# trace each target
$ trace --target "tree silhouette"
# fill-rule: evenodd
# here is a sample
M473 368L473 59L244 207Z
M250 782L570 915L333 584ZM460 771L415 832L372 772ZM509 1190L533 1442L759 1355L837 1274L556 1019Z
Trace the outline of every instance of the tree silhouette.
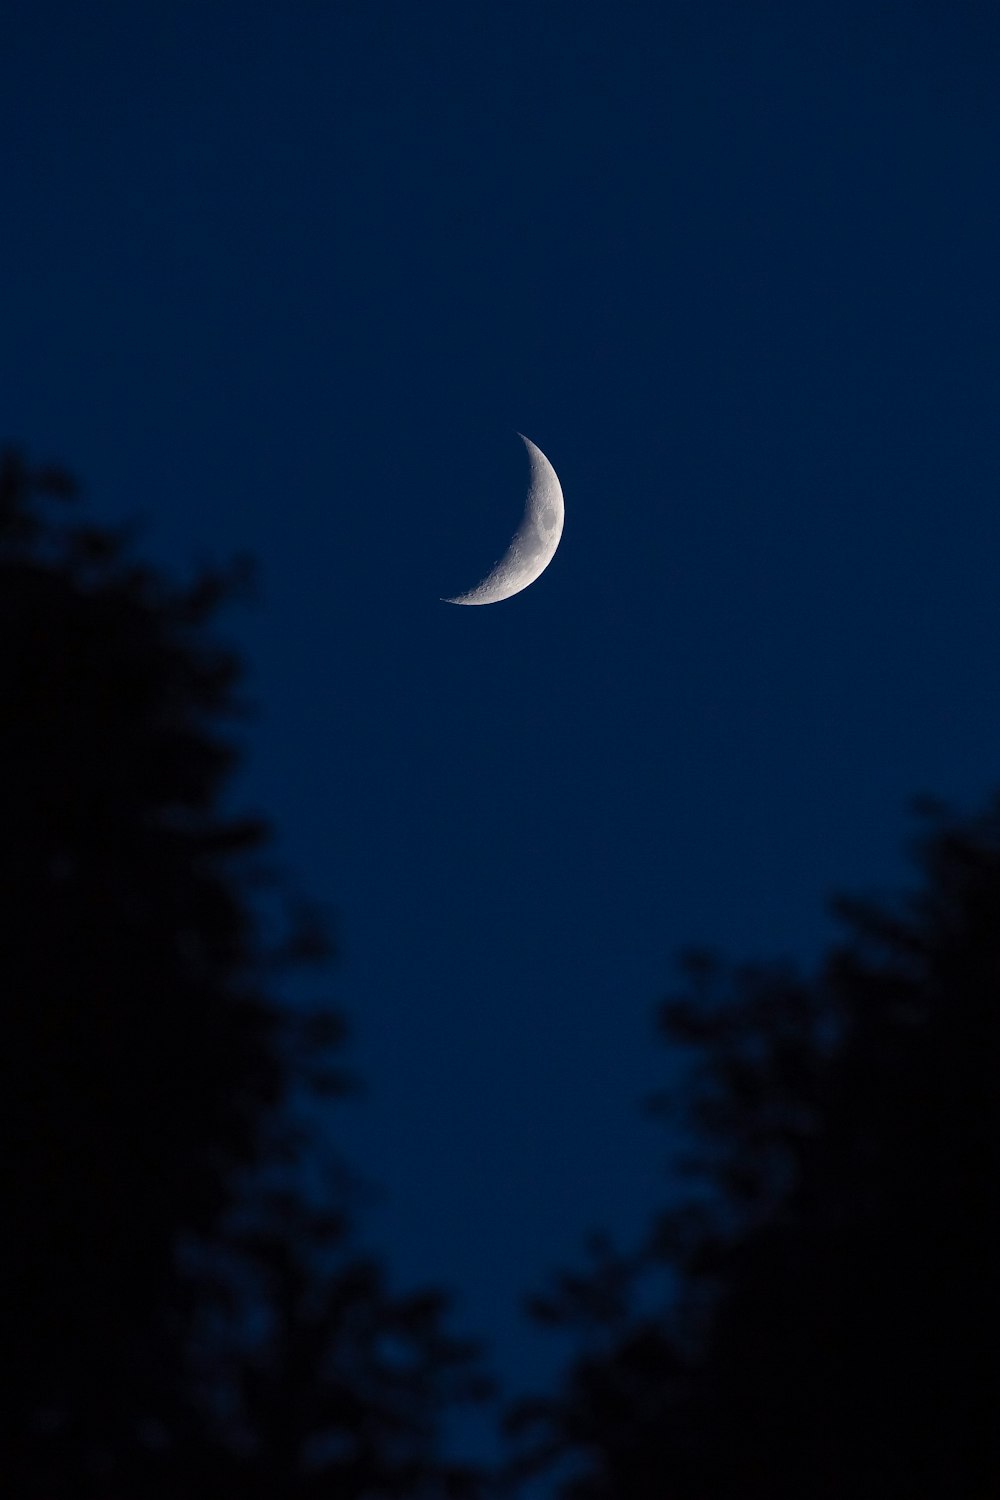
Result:
M646 1243L630 1258L598 1244L590 1269L563 1277L532 1305L537 1317L575 1332L579 1350L557 1399L522 1403L510 1423L526 1447L525 1466L573 1461L559 1494L579 1500L696 1500L734 1496L803 1497L982 1497L999 1489L997 1322L991 1288L998 1253L1000 937L1000 799L980 816L964 820L925 804L926 829L915 850L921 883L900 902L837 902L847 934L809 981L776 966L729 970L701 954L687 957L684 990L661 1010L663 1036L701 1059L686 1097L690 1148L680 1163L697 1191L657 1219ZM643 1283L666 1266L679 1283L680 1293L653 1306ZM675 1108L665 1095L653 1109L671 1117Z
M264 822L220 810L238 752L229 735L240 714L238 659L209 634L218 607L242 587L246 569L206 573L182 588L131 557L129 535L73 520L74 483L60 470L33 469L14 453L0 463L0 987L6 1025L0 1077L6 1261L0 1426L5 1492L15 1496L164 1495L473 1495L477 1477L439 1456L438 1426L451 1401L484 1393L471 1348L443 1331L444 1298L392 1293L380 1264L353 1248L351 1222L357 1199L348 1174L330 1169L332 1188L320 1198L303 1188L292 1099L342 1093L342 1020L328 1004L287 1003L281 987L289 968L327 956L326 930L308 910L292 912L283 938L268 938L283 889L264 863L271 836Z

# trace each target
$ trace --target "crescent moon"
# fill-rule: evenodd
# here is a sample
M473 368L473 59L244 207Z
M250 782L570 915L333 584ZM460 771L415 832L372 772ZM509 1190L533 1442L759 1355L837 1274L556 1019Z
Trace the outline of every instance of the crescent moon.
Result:
M519 433L526 447L530 464L530 481L523 517L504 555L482 581L471 591L443 601L461 605L483 605L501 601L525 589L536 580L550 563L558 546L564 526L564 498L558 478L550 462L537 446Z

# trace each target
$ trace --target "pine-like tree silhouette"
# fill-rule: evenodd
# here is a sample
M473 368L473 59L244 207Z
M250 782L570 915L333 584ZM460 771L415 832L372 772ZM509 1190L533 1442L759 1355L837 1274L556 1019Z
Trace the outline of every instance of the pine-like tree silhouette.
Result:
M847 934L808 981L778 966L729 970L705 955L688 957L684 992L662 1008L662 1032L671 1048L689 1048L701 1060L686 1097L692 1197L660 1215L647 1241L632 1258L598 1245L596 1262L533 1300L535 1316L576 1333L580 1348L557 1398L523 1403L510 1425L538 1462L570 1464L558 1493L574 1500L804 1500L977 1500L1000 1491L998 1328L992 1285L1000 1247L1000 1067L1000 799L979 817L962 819L925 804L926 831L915 847L920 885L901 901L836 903ZM654 1305L646 1288L650 1275L666 1267L679 1282L679 1294ZM678 1128L673 1101L665 1095L653 1105Z
M451 1402L482 1391L471 1348L443 1331L444 1298L392 1293L382 1266L353 1247L354 1196L342 1176L321 1202L304 1189L295 1165L303 1149L288 1107L292 1097L341 1092L342 1018L328 1005L287 1004L281 986L288 966L325 956L325 931L306 913L279 942L267 937L282 887L265 869L271 834L263 821L226 815L221 804L239 753L230 736L240 713L238 659L209 633L218 606L240 586L241 570L205 574L183 589L132 558L128 536L74 520L72 482L62 471L32 469L14 453L0 464L0 990L6 1026L0 1076L5 1260L0 1425L4 1493L13 1497L165 1496L453 1496L479 1493L476 1476L441 1458L437 1429Z

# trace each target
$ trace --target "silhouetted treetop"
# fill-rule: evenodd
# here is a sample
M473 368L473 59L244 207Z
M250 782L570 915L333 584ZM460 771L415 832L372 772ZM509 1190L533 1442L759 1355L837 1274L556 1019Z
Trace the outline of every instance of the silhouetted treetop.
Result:
M529 1403L513 1416L513 1429L535 1433L539 1453L575 1464L559 1493L577 1500L713 1500L760 1495L776 1500L853 1496L873 1500L977 1499L998 1489L998 1331L992 1287L1000 1244L1000 1095L1000 798L975 817L960 818L935 805L923 805L924 831L914 846L918 883L899 900L840 900L835 905L846 931L813 978L777 965L731 969L702 954L685 961L686 990L661 1008L663 1040L700 1058L685 1094L689 1145L679 1166L694 1191L657 1215L645 1245L630 1259L629 1311L619 1275L615 1310L565 1276L540 1304L546 1318L576 1332L582 1346L557 1400ZM666 1269L675 1280L676 1294L652 1306L643 1281ZM589 1272L594 1288L608 1277L608 1256ZM673 1112L665 1094L654 1110Z
M17 1226L18 1286L48 1312L52 1344L66 1348L65 1328L85 1319L99 1323L133 1297L139 1306L166 1275L177 1226L204 1227L222 1207L228 1170L252 1156L260 1111L277 1099L281 1075L269 1033L273 1018L252 977L259 941L234 868L265 841L263 824L221 816L215 803L236 754L219 729L235 708L236 658L198 633L226 591L222 577L206 577L187 590L172 590L153 570L127 562L125 539L78 526L44 502L69 498L69 481L8 456L0 473L0 794L3 990L7 1032L1 1093L9 1152L8 1211ZM36 1333L39 1371L59 1364L41 1320ZM123 1213L144 1227L142 1236L115 1232ZM86 1299L64 1273L69 1261L89 1290Z
M452 1401L483 1394L471 1346L443 1331L444 1297L392 1292L381 1264L351 1246L356 1194L331 1140L306 1142L293 1105L343 1092L343 1017L325 1001L286 1000L281 986L290 967L324 962L330 947L326 922L269 871L267 824L223 810L229 776L238 761L240 659L213 636L218 609L246 584L246 567L205 573L183 588L134 558L129 533L78 523L71 479L9 453L0 463L0 995L6 1029L0 1069L0 1130L8 1270L2 1307L0 1436L5 1482L17 1500L121 1494L170 1497L439 1497L477 1494L478 1477L438 1455L440 1416ZM306 1188L302 1153L311 1152L311 1188Z

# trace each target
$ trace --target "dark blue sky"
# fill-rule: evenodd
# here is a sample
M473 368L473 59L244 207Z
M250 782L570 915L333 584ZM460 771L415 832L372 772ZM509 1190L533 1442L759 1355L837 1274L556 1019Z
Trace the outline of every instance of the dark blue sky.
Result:
M0 435L74 468L102 516L144 515L147 551L172 565L249 548L261 561L263 605L233 622L260 709L239 794L276 818L285 863L335 914L343 954L334 986L355 1027L354 1059L369 1096L343 1112L339 1140L388 1195L368 1220L401 1279L455 1287L463 1325L492 1339L504 1375L524 1385L554 1354L518 1321L517 1299L595 1223L632 1235L665 1188L662 1139L638 1118L637 1100L669 1073L650 1026L677 947L697 941L742 956L819 954L829 891L898 882L906 801L921 789L973 803L1000 779L1000 427L1000 19L987 0L462 4L384 0L86 4L7 0L0 14ZM567 501L565 539L544 578L512 602L457 610L439 599L476 583L515 529L527 470L516 429L537 441L558 469Z

